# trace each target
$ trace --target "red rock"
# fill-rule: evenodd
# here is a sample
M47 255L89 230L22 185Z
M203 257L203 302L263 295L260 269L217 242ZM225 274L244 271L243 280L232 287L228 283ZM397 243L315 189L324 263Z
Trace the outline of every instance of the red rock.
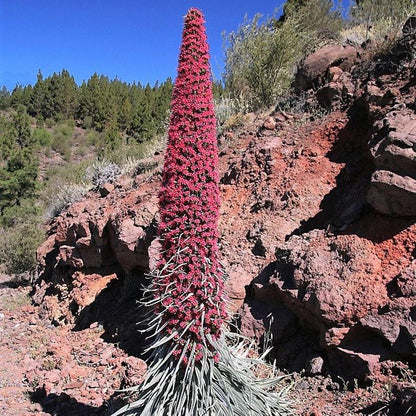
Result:
M43 384L43 388L45 391L47 395L51 393L54 389L54 384L48 381L45 381Z
M384 93L380 88L375 85L375 83L368 83L366 87L367 91L366 90L367 95L367 99L369 103L374 104L382 104Z
M304 91L314 87L321 86L327 73L328 69L334 66L339 67L341 70L346 71L350 70L353 65L357 60L357 49L351 46L331 45L327 45L306 57L304 61L301 64L296 75L295 88L299 91Z
M45 376L45 380L50 383L54 384L58 384L61 380L61 377L60 370L56 369L54 370L48 371Z
M273 117L276 122L278 122L282 123L287 121L289 117L288 115L282 112L277 112L273 114Z
M247 272L244 268L238 265L235 265L229 269L228 276L229 274L229 280L226 281L225 289L230 300L230 304L229 307L231 312L235 312L242 306L244 299L246 295L246 291L245 287L250 284L252 278L251 274Z
M56 236L55 234L51 234L46 240L46 241L39 246L36 252L36 258L41 267L45 267L46 265L46 260L45 253L49 253L53 251L55 246Z
M275 349L280 366L301 371L316 355L324 358L323 369L335 377L380 377L379 361L411 360L415 353L414 245L416 230L413 217L399 218L387 217L368 207L365 191L370 187L373 168L414 179L413 138L414 101L416 87L410 82L414 60L399 64L397 74L382 73L390 62L368 62L372 69L361 78L360 69L348 72L357 58L355 49L336 47L333 51L345 60L341 63L320 52L305 62L308 66L305 81L317 82L323 94L335 92L328 105L335 111L312 122L305 122L304 115L274 112L267 121L278 122L279 136L262 126L268 116L251 114L249 123L226 140L222 140L220 158L222 203L220 223L220 245L226 271L231 277L228 286L230 297L240 305L242 331L255 339L261 339L272 314ZM142 341L136 331L134 310L146 272L158 261L158 243L154 240L158 217L157 191L160 184L160 171L148 175L136 174L134 189L116 188L103 199L96 193L70 207L51 223L49 240L39 251L41 268L34 298L44 317L49 316L56 323L77 322L77 329L90 327L91 322L100 322L107 330L119 329L118 337L137 346ZM76 354L81 363L94 356L94 368L101 373L111 367L125 377L119 354L103 359L101 354L106 347L103 340L89 340L93 349ZM65 251L66 263L55 261L60 249ZM83 266L78 271L72 258L82 258ZM316 94L311 92L308 103L316 107ZM117 280L113 279L105 287L106 277L117 274ZM252 249L257 241L261 242L261 252ZM356 98L354 108L344 97Z
M96 298L101 291L106 288L109 283L114 279L117 279L117 275L114 273L107 276L102 276L98 274L85 275L80 272L76 272L73 276L75 281L73 283L75 287L71 295L72 298L76 303L79 307L83 308L91 304Z
M81 258L79 253L78 252L75 248L70 246L63 245L59 247L59 259L66 265L72 266L73 268L77 269L81 269L84 265L83 259Z
M158 238L155 238L150 245L148 250L149 262L149 270L153 270L156 268L157 264L160 259L160 254L161 246L160 242Z
M110 194L110 193L114 191L114 184L110 183L105 183L104 185L100 187L99 192L101 196L101 197L105 197Z
M342 69L336 66L335 67L331 67L328 69L329 81L333 81L333 82L337 81L344 72Z
M99 387L99 383L95 380L92 380L87 383L88 387L93 388L97 388Z
M276 122L274 118L270 116L268 116L265 120L263 124L263 128L267 130L274 130L276 127Z
M75 381L78 380L82 380L87 376L89 371L88 368L80 366L81 365L74 365L71 370L70 374L69 375L71 380Z
M374 209L383 214L393 216L408 217L412 217L416 216L416 179L401 176L390 171L378 170L373 174L371 181L371 187L367 194L367 200Z
M65 384L64 388L69 390L74 389L78 389L83 386L84 382L80 380L76 380L78 381L71 382L67 384Z
M138 386L143 380L147 367L144 361L140 359L135 357L130 356L123 359L123 361L126 367L124 381L127 386Z
M111 346L107 348L100 354L100 358L106 360L107 360L113 356L114 349Z
M29 317L28 321L29 325L37 325L38 321L37 321L36 317L32 316L30 317Z
M334 327L335 328L330 328L325 334L325 344L329 346L334 345L334 346L338 346L342 341L345 335L349 332L349 328L345 327L344 328L340 328Z

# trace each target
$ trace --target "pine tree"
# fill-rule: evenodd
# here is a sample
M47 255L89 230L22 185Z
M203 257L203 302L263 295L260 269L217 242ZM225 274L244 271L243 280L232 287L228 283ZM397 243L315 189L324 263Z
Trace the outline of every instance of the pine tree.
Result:
M37 76L37 81L33 88L33 92L28 109L29 110L29 114L35 117L43 118L42 109L45 99L45 84L42 73L39 69Z
M24 87L20 85L17 85L13 90L11 94L10 101L12 107L16 109L17 108L22 105L28 107L30 104L31 99L33 91L33 87L30 85Z
M118 411L115 415L169 416L182 416L285 415L289 413L281 395L263 391L264 384L259 385L251 374L252 360L235 356L224 340L225 325L227 317L224 290L224 275L219 260L217 225L220 207L217 164L218 159L209 58L203 16L199 10L191 9L186 16L177 76L173 92L172 107L161 189L159 196L160 220L158 233L162 248L158 266L151 274L152 280L147 292L149 299L145 304L149 309L148 330L152 335L150 366L144 383L138 387L139 399Z
M12 124L14 131L16 141L20 149L29 147L33 144L32 139L32 133L30 127L30 118L26 112L26 108L22 105L17 108L17 112L13 115Z
M77 92L78 88L75 82L74 78L67 70L63 69L59 76L59 86L58 90L56 94L57 100L57 113L65 120L69 119L74 118L78 103L77 102Z
M39 163L38 158L35 153L35 144L32 138L29 122L29 117L26 113L26 108L20 105L17 111L14 115L10 126L6 126L2 123L4 136L2 138L3 146L0 147L0 152L6 161L5 166L0 168L0 216L5 208L20 204L23 199L36 197L35 192L37 188L38 165Z
M10 107L11 101L10 93L5 86L2 86L1 90L0 91L0 109L2 109L4 110Z
M122 102L120 107L118 111L118 124L119 128L123 131L127 129L131 122L132 118L132 106L130 101L128 97L125 97Z

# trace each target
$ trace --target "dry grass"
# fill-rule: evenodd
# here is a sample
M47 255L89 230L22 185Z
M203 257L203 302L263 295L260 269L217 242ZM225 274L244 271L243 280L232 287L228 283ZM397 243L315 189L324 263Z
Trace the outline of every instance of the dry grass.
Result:
M29 306L31 303L31 299L29 295L24 291L17 291L13 293L0 294L0 309L9 312L13 312L19 309L24 306Z

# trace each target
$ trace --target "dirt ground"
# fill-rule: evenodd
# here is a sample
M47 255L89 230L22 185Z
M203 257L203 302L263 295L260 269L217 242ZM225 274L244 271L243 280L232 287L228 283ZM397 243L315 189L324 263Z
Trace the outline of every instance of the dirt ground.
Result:
M90 328L80 331L73 331L71 326L56 327L39 317L37 308L31 304L30 287L19 285L8 276L0 274L0 356L2 360L0 371L0 415L5 416L51 415L60 416L108 416L121 406L126 397L118 389L139 384L146 369L144 362L138 358L129 356L115 345L102 341L103 328L93 323ZM404 366L402 371L397 371L367 386L359 386L322 376L306 377L299 375L291 376L290 380L296 382L289 395L296 405L296 414L304 416L395 415L416 415L410 395L414 394L416 385Z
M2 416L48 415L71 416L104 415L110 414L121 405L122 394L117 394L115 390L139 383L146 367L142 360L131 357L114 345L105 343L100 337L104 330L96 323L86 330L75 332L69 326L55 327L48 322L39 318L37 308L31 305L30 287L17 285L9 276L2 274L0 278L0 356L2 360L0 371L0 412Z

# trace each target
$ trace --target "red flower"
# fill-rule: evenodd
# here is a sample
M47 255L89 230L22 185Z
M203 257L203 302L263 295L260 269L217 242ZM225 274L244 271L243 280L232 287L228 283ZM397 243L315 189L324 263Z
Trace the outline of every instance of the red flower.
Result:
M217 226L219 215L219 196L217 163L218 157L208 47L206 40L203 15L198 9L191 9L186 16L178 67L178 75L175 83L172 100L172 112L170 121L162 181L159 197L160 221L158 232L162 246L162 259L157 266L162 272L160 279L165 283L171 283L169 297L162 302L164 306L169 330L175 327L180 334L190 322L194 322L181 340L174 340L177 344L186 345L185 338L190 336L189 345L200 345L201 333L210 333L214 338L218 338L226 316L223 291L223 279L220 268L217 242L218 236ZM173 355L180 356L182 349L177 346ZM198 349L197 360L202 359L202 353ZM162 286L157 296L164 296ZM185 353L183 361L187 362L188 358ZM206 317L200 316L203 309ZM166 264L171 265L162 271ZM201 301L204 307L200 309Z

